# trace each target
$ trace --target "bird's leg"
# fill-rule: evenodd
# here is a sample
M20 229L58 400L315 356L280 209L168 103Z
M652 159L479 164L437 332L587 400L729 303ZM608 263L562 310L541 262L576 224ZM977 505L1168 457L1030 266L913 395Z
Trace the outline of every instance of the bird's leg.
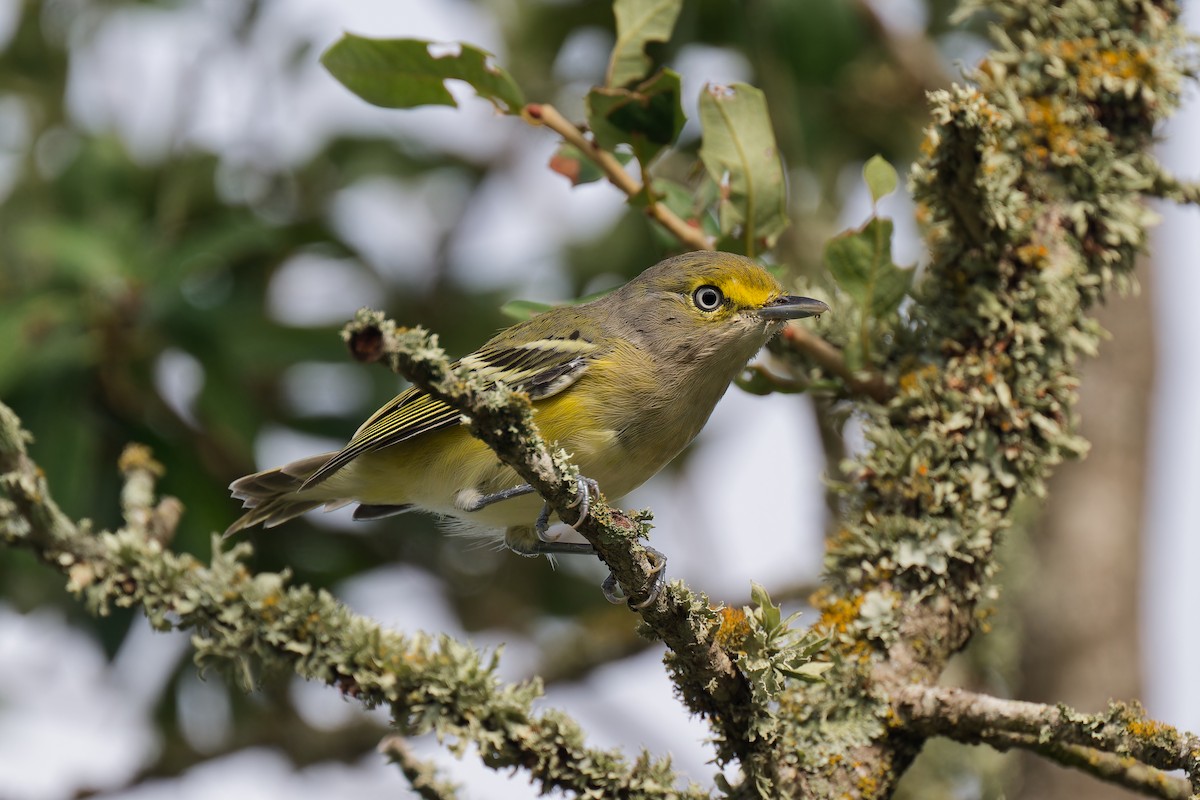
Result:
M534 526L536 541L529 544L508 541L508 548L523 556L554 555L593 555L597 552L589 542L564 542L549 534L549 520L553 510L547 502L541 509ZM643 609L654 603L660 594L665 581L666 556L655 548L645 547L653 563L652 574L653 578L646 599L630 606L638 610ZM577 530L587 518L590 507L590 497L593 492L599 493L598 481L581 475L577 479L577 496L572 505L580 508L578 520L571 527ZM477 498L463 510L476 511L494 503L531 493L534 489L528 484L524 484ZM601 587L603 595L610 603L618 604L628 599L614 574L610 572Z
M530 484L522 484L492 494L482 495L461 506L462 510L468 512L475 512L495 503L532 493L536 490Z
M638 610L646 608L654 603L660 594L665 583L667 557L662 552L650 547L645 547L646 551L654 563L652 573L653 579L650 585L647 598L639 603L630 603L631 607ZM615 574L610 573L601 586L603 595L610 603L618 604L629 599L617 580Z

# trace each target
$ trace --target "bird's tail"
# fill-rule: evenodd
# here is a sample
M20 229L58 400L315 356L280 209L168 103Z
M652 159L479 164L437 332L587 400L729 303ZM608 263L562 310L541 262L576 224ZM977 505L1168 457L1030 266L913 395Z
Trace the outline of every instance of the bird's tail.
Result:
M335 454L326 453L298 460L277 468L256 473L239 478L229 486L232 496L243 501L243 507L250 509L225 530L226 537L237 532L260 524L268 528L285 522L319 506L335 504L328 496L322 496L310 490L301 491L302 484Z

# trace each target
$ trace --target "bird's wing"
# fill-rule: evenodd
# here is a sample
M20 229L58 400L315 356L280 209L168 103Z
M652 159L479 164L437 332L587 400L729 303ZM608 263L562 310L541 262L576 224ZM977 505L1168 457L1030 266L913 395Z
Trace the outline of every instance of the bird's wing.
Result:
M550 397L566 389L582 376L600 351L600 346L584 338L562 338L550 337L514 344L495 340L457 363L471 368L490 387L500 383L526 392L533 402ZM382 407L363 424L349 443L327 461L305 481L303 488L308 488L322 481L363 453L378 450L432 432L461 424L463 415L446 404L413 387L404 391Z

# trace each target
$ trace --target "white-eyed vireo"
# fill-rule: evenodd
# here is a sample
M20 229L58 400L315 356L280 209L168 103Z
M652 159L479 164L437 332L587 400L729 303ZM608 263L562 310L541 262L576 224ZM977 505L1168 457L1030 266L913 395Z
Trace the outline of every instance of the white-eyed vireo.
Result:
M597 483L609 497L620 497L652 477L695 437L738 372L788 320L817 315L829 309L819 300L786 295L774 277L748 258L721 252L694 252L662 261L619 289L584 305L555 307L503 331L462 360L490 380L524 390L533 402L536 423L545 439L565 449L593 488ZM416 508L461 522L470 529L502 532L508 548L526 555L591 552L590 545L552 540L545 535L547 517L538 518L539 500L512 470L461 424L461 414L413 387L399 394L368 419L344 448L243 477L231 484L232 493L250 509L229 528L226 534L259 524L272 527L319 506L332 508L355 502L354 519L375 519Z

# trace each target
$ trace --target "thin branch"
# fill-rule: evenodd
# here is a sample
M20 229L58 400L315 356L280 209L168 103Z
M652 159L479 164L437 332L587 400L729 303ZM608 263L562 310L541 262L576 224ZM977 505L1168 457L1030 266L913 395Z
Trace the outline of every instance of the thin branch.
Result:
M378 750L392 762L398 765L416 794L424 800L456 800L458 787L453 783L439 779L435 766L414 756L405 738L394 734L386 737L380 742Z
M1024 749L1044 756L1063 766L1074 768L1107 782L1153 797L1160 797L1166 800L1188 800L1193 796L1187 780L1147 765L1127 756L1122 756L1079 745L1066 745L1049 741L1041 741L1037 736L996 731L986 743L997 750Z
M1152 174L1152 182L1147 194L1182 204L1200 204L1200 183L1184 181L1170 174L1160 165L1155 161L1151 168Z
M190 629L199 665L232 671L252 686L259 668L285 666L306 679L332 684L367 707L388 706L398 729L408 736L430 731L460 743L473 742L490 768L524 767L545 793L557 788L568 794L622 798L680 795L699 800L709 795L693 786L679 793L670 765L644 754L631 765L617 752L585 747L579 726L560 712L533 713L532 704L541 694L540 683L504 685L494 676L497 661L448 637L402 636L352 612L326 592L288 584L288 575L250 572L241 561L251 550L244 542L222 553L220 536L214 536L212 561L207 566L190 555L166 551L143 520L153 508L153 490L145 485L125 488L126 510L132 522L116 532L95 534L65 517L54 502L43 473L25 452L28 436L11 410L0 402L0 539L24 548L70 576L69 589L84 596L93 612L106 615L111 606L141 607L155 629ZM135 458L126 475L135 484L154 472Z
M1146 718L1140 706L1112 703L1105 714L1087 715L1062 705L1055 706L997 698L956 688L914 685L895 690L892 695L893 706L903 725L922 735L939 735L966 742L994 744L999 747L1023 746L1031 739L1035 751L1077 767L1088 762L1086 749L1110 757L1090 772L1109 781L1139 765L1162 770L1183 770L1189 777L1192 793L1200 795L1200 737ZM1128 780L1148 785L1147 773L1138 769Z
M880 403L886 403L893 394L892 388L888 386L881 374L873 371L854 371L849 368L840 350L809 330L793 325L787 325L778 340L785 347L810 359L823 369L841 378L852 393L869 397Z
M521 116L532 124L544 125L559 134L566 141L588 157L604 174L609 181L629 197L637 196L645 187L626 172L624 166L611 154L586 137L579 127L564 117L559 111L549 104L528 104ZM664 227L684 245L693 250L714 250L714 243L697 227L689 224L660 202L652 201L646 207L646 213Z

